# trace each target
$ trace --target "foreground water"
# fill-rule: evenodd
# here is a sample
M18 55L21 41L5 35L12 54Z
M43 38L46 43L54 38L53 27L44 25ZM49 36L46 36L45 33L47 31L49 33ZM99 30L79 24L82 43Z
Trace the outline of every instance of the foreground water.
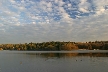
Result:
M76 50L78 51L74 50L76 51L0 51L0 72L108 72L108 51L104 50L100 51L102 50Z

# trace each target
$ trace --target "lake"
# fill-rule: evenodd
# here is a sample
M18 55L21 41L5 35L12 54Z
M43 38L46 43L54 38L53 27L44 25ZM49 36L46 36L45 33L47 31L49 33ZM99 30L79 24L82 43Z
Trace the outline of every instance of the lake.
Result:
M108 51L106 50L76 50L72 51L0 51L0 72L108 72Z

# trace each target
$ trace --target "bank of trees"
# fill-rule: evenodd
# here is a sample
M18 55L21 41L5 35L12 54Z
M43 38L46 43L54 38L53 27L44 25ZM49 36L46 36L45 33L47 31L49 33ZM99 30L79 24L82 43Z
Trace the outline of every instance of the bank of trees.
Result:
M68 51L71 50L84 49L93 50L97 49L104 50L108 50L108 41L102 41L88 42L84 43L78 42L56 42L52 41L50 42L36 43L34 43L30 42L32 43L18 44L1 44L0 47L1 49L6 50L22 50L37 51L55 51L68 50Z

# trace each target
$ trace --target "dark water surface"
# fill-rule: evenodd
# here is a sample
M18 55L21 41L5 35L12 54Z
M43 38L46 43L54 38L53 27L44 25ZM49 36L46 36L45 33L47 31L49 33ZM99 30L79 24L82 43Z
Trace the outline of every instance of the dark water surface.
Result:
M100 51L102 50L76 50L78 51L74 50L76 51L0 51L0 72L108 72L108 51L104 50Z

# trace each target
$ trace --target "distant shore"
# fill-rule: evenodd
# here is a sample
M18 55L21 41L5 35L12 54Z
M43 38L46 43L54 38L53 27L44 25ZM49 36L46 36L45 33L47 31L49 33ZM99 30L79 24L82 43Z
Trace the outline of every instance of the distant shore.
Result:
M108 50L108 41L101 41L89 42L91 41L87 42L83 43L85 42L69 42L71 41L67 42L61 42L57 41L57 42L52 41L50 42L46 42L38 43L34 43L30 42L32 43L18 44L0 44L0 50L11 50L26 51L60 51L64 50L64 51L79 50Z

